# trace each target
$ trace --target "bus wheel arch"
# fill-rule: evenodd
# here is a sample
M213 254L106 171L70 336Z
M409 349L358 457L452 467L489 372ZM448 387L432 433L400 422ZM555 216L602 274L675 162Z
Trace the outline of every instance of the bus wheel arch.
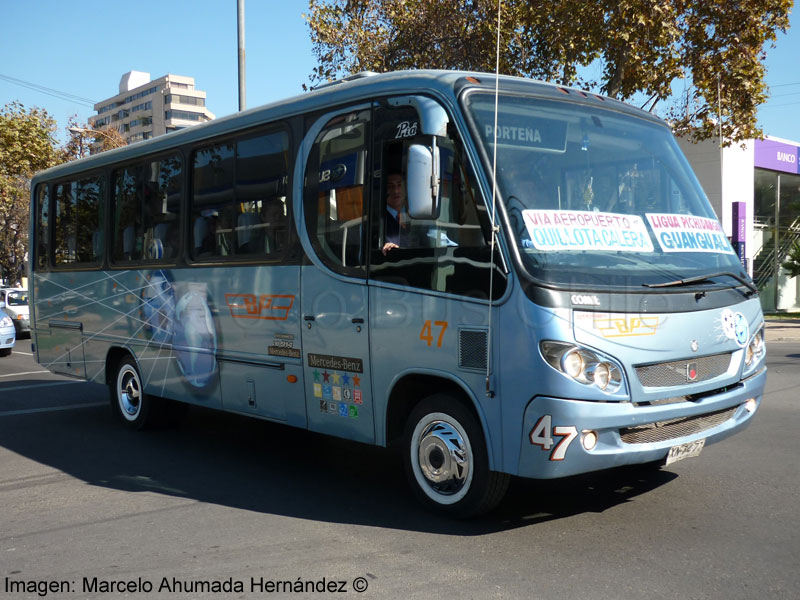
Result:
M471 412L478 421L482 422L473 402L464 388L454 381L441 377L423 374L408 374L397 381L391 391L387 405L385 436L386 446L393 446L402 442L406 424L409 416L416 406L427 397L439 393L447 393L458 399Z
M117 368L121 360L128 356L133 357L133 354L126 348L118 346L112 346L107 353L105 363L105 383L110 386L116 374Z

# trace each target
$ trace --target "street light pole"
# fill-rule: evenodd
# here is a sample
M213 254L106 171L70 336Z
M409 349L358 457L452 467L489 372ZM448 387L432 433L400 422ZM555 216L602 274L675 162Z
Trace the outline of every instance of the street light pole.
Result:
M68 131L73 134L79 136L79 158L83 158L84 153L83 146L84 134L93 134L91 135L99 134L103 136L111 142L119 145L119 141L104 131L97 129L92 129L76 127L68 127Z
M84 158L83 147L83 136L85 130L77 128L69 128L69 131L74 134L77 134L79 138L79 158Z
M245 28L244 5L244 0L237 0L237 20L238 42L238 68L239 102L239 111L245 110L246 104L246 87L245 82L246 78L245 69Z

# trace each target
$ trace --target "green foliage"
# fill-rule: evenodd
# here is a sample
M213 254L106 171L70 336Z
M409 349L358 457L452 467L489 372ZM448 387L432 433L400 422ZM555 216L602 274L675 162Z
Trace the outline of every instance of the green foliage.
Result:
M800 276L800 242L795 242L787 257L789 259L781 265L788 271L790 277L796 277Z
M777 32L787 30L793 0L659 0L541 0L502 0L500 73L536 78L597 91L625 100L644 93L650 106L669 100L665 113L675 128L698 140L717 135L720 121L727 142L760 136L755 109L766 100L764 59L766 45L775 41ZM310 0L307 18L318 65L310 79L315 84L365 70L380 72L401 69L434 68L495 72L497 0ZM674 80L686 79L687 91L678 98L671 93ZM579 78L578 69L593 64L601 65L589 75ZM718 89L721 93L722 115L718 109Z
M13 102L0 109L0 270L9 283L19 283L25 272L25 262L27 250L29 217L30 180L35 172L55 165L61 158L53 136L56 127L55 122L44 110L36 108L27 109L19 103Z
M56 124L46 111L35 107L27 110L19 102L13 102L0 109L0 175L5 176L19 175L29 177L38 171L57 164L58 156L54 135Z

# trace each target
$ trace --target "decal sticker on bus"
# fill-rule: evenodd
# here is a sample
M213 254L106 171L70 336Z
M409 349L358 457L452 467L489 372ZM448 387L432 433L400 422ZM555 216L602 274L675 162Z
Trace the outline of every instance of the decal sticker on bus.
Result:
M651 315L634 315L618 313L603 313L581 312L576 311L574 314L576 327L598 334L605 338L611 338L655 335L661 320L659 316Z
M293 305L295 297L294 295L268 294L257 295L253 294L243 294L225 293L225 299L232 317L238 319L260 319L285 321L288 317L289 312Z
M736 254L717 220L697 216L659 213L645 213L648 221L663 252L698 252L732 254Z
M327 369L331 369L352 372L363 373L363 363L361 359L355 358L342 357L327 355L322 355L309 353L307 356L308 362L308 366L317 368L321 367Z
M563 210L537 210L522 210L524 222L534 248L545 251L576 250L644 252L652 252L654 249L644 222L639 216L622 214L587 211Z

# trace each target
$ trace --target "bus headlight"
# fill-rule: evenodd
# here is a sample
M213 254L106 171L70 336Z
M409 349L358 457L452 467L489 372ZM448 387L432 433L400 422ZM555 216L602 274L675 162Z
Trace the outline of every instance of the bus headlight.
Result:
M745 365L749 367L750 366L761 359L764 356L765 350L763 331L763 326L757 333L753 335L745 351Z
M592 374L592 379L595 385L604 391L609 385L611 376L611 366L607 363L600 363L596 365Z
M580 352L576 349L572 349L563 355L560 364L563 371L568 375L576 379L579 378L584 369L584 362Z
M580 383L593 386L607 393L614 393L620 390L622 386L622 369L615 361L592 350L565 342L551 341L541 341L540 346L542 355L547 363L556 370Z

